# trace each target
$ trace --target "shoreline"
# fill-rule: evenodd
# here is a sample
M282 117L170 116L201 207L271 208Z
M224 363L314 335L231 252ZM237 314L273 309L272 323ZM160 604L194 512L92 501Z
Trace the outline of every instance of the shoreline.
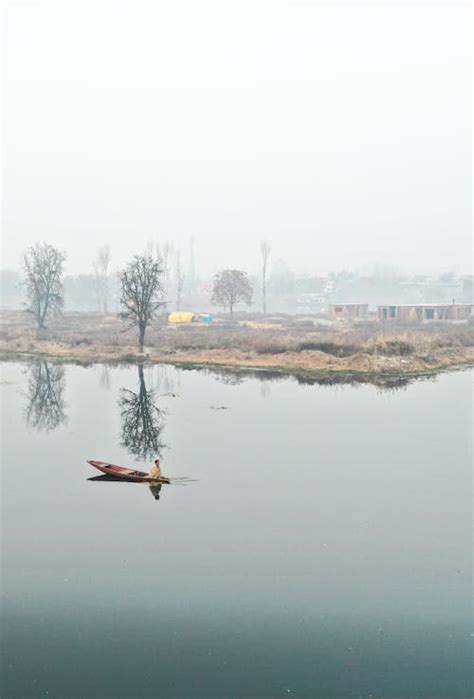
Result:
M371 355L361 352L344 357L337 357L318 351L309 350L297 353L291 352L258 354L236 350L196 350L172 352L149 346L142 355L133 347L99 347L93 344L77 347L58 342L46 342L26 343L24 347L13 346L4 341L0 343L0 359L4 361L35 360L69 362L83 364L169 364L189 369L204 369L237 373L264 373L292 377L306 383L369 383L388 387L418 379L432 377L443 372L474 368L474 347L440 350L428 356L391 356Z

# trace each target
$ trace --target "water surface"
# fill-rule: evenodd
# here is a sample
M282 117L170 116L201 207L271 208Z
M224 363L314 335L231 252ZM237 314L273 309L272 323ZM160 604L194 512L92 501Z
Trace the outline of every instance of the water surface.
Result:
M247 378L165 367L88 367L41 362L3 365L2 402L2 697L130 698L139 697L276 697L420 699L466 699L472 696L470 672L471 640L471 401L469 372L446 374L433 381L415 382L400 390L383 391L372 386L307 386L290 379ZM95 474L85 459L101 459L122 465L148 466L159 452L165 473L193 478L186 486L172 485L153 493L146 485L89 481Z

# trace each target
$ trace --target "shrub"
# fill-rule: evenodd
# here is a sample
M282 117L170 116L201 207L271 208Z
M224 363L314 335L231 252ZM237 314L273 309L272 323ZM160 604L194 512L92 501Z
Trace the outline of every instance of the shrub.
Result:
M315 350L338 357L345 357L353 355L358 351L360 351L360 347L350 343L346 344L330 342L331 341L321 341L307 340L305 341L301 341L298 345L298 351L311 350Z
M400 337L377 339L374 345L375 352L386 356L406 356L414 353L416 348L412 342Z

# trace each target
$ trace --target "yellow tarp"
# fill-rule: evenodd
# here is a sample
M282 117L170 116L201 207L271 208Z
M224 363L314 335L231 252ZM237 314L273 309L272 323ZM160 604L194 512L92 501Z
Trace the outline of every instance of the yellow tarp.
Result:
M171 312L168 317L168 323L188 323L193 321L195 313L191 312Z

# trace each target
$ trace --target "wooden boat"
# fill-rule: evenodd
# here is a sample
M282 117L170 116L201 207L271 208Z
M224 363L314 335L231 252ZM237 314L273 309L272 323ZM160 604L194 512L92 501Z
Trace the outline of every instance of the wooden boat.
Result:
M88 463L105 474L112 477L133 482L140 482L163 483L170 484L170 479L163 477L156 479L151 478L149 474L143 471L130 469L123 467L114 465L104 462L93 460L88 460Z

